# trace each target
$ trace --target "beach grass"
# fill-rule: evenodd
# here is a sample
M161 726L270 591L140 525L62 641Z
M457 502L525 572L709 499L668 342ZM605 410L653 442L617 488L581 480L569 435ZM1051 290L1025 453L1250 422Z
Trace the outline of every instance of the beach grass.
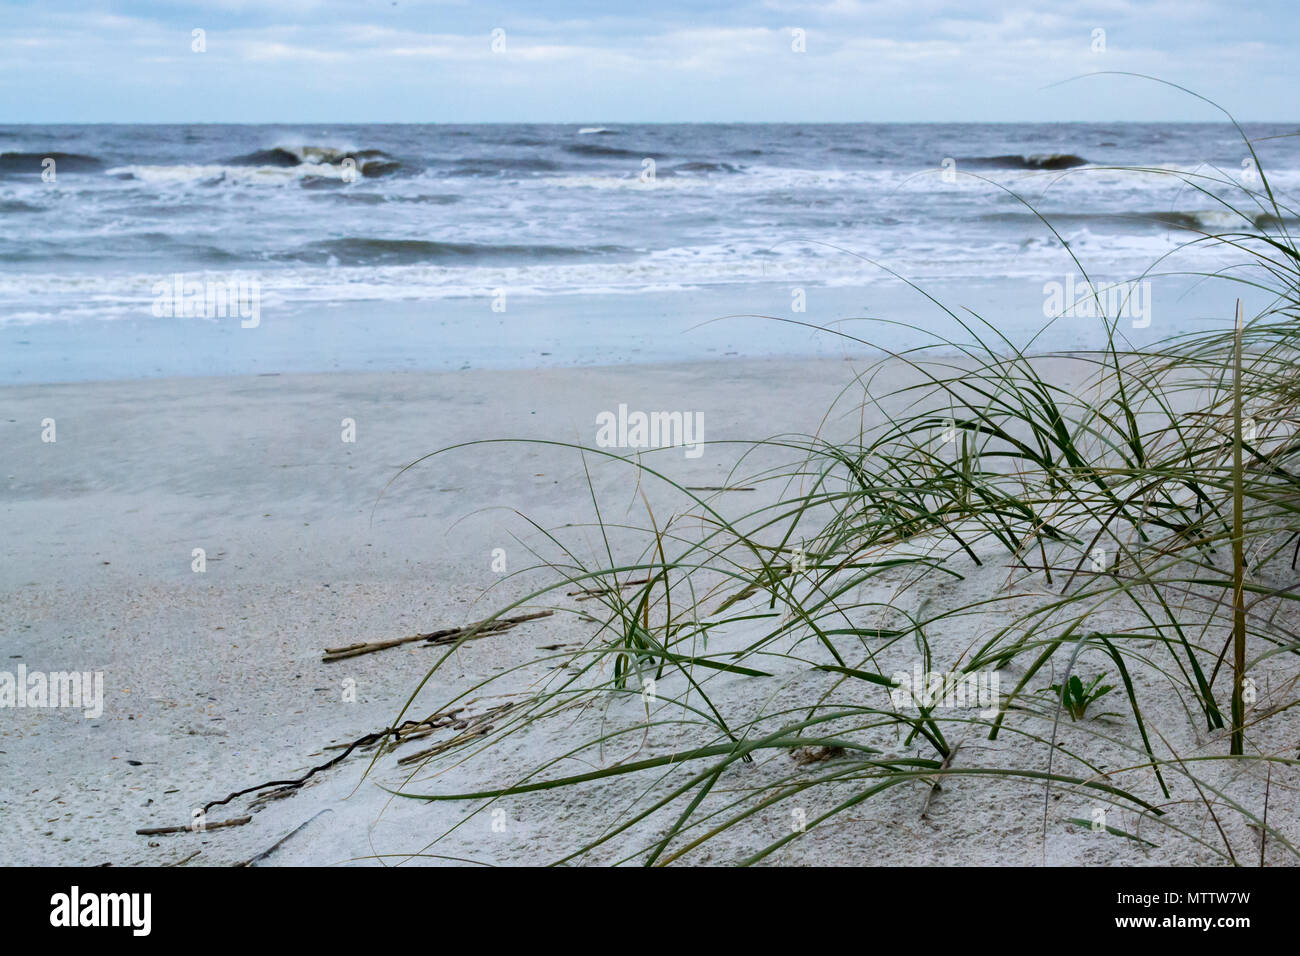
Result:
M996 319L945 309L968 338L928 340L862 370L809 433L710 446L738 454L727 483L754 493L690 491L662 451L632 455L555 441L582 461L593 522L559 531L535 527L530 546L549 582L496 612L544 606L569 615L581 642L482 681L445 706L545 669L520 704L486 734L419 764L399 792L416 801L466 801L476 814L518 795L571 792L620 780L645 781L634 802L614 804L588 835L556 843L550 862L687 863L724 838L735 863L753 863L901 787L921 792L927 810L945 783L976 779L1042 791L1042 842L1050 840L1052 794L1068 793L1139 822L1141 832L1069 817L1134 847L1155 847L1163 834L1231 863L1272 852L1297 857L1286 828L1268 821L1267 792L1282 793L1300 761L1287 723L1300 701L1295 565L1300 551L1300 254L1287 228L1296 214L1275 195L1260 164L1258 185L1217 171L1161 171L1240 218L1240 228L1194 233L1184 245L1212 243L1240 251L1241 267L1203 278L1239 283L1272 299L1256 316L1224 315L1222 325L1133 349L1095 286L1107 347L1057 356L1026 345L999 334ZM644 524L604 517L591 472L622 467L644 508ZM469 793L440 787L440 767L467 762L488 763L500 783ZM521 767L519 741L561 724L568 730L545 757ZM996 698L953 707L949 692L992 688ZM442 449L434 455L483 453L512 439ZM883 368L907 368L906 384L880 391ZM838 325L821 330L865 347L870 342ZM1167 258L1143 276L1175 273ZM1076 373L1068 382L1052 372L1064 363ZM456 653L458 644L443 652L431 675Z

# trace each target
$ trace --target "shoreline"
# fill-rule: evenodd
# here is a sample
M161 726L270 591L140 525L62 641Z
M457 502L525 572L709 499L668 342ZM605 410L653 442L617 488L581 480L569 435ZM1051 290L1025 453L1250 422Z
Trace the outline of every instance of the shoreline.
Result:
M802 361L907 351L921 344L937 344L936 354L956 351L947 342L968 343L974 335L996 337L973 316L989 319L1012 343L1058 354L1106 346L1100 318L1063 316L1046 327L1044 282L1009 278L921 283L923 288L956 314L957 319L900 282L871 281L865 273L862 285L850 287L795 286L773 282L640 295L515 296L502 314L493 312L490 297L419 302L348 302L329 308L310 302L281 307L265 302L257 328L242 328L238 317L219 320L140 318L64 320L0 325L0 386L150 379L398 371L514 370L619 367L760 359ZM1175 277L1155 286L1151 323L1140 329L1121 322L1120 335L1137 349L1183 331L1226 326L1233 312L1232 289L1197 291L1200 313L1181 317L1179 328L1167 322L1168 305L1186 292L1186 282ZM793 292L802 292L804 312L792 311Z

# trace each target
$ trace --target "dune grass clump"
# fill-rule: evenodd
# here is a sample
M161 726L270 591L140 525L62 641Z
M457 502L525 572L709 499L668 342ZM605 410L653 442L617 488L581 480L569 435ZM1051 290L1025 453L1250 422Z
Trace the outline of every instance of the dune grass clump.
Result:
M553 861L691 862L718 845L736 862L753 863L901 787L923 793L922 815L942 799L942 784L968 779L1043 792L1043 844L1065 823L1086 824L1144 852L1166 839L1231 863L1297 853L1285 827L1268 821L1268 802L1300 785L1293 717L1300 674L1296 563L1300 550L1300 255L1286 228L1296 217L1273 193L1256 157L1263 185L1251 189L1221 174L1162 171L1241 218L1241 230L1198 233L1187 241L1239 250L1242 267L1216 276L1272 295L1262 312L1136 351L1125 345L1117 319L1103 318L1107 347L1066 356L1031 352L998 333L994 320L948 312L969 336L886 356L857 376L814 432L745 443L729 484L755 490L697 495L652 454L625 459L607 450L570 446L587 469L626 468L645 502L644 527L606 520L591 482L592 525L536 534L532 545L553 583L498 611L545 604L570 615L581 645L548 653L475 686L464 697L529 674L530 691L489 734L444 751L414 772L402 795L428 801L469 801L476 812L525 793L558 797L623 783L604 816L566 846L557 832ZM438 785L443 767L478 762L500 783L474 792L445 792ZM560 728L545 759L523 767L521 741ZM1090 818L1049 817L1053 793L1102 810ZM1127 830L1101 822L1111 808L1133 823Z

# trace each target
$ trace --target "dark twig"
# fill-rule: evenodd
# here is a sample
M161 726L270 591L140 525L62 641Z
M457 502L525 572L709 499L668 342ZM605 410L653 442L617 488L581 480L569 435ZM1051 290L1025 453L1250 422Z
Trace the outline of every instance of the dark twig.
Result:
M462 638L468 639L506 631L524 622L551 616L554 612L550 609L492 621L482 621L463 627L454 627L388 640L373 642L361 642L341 647L326 648L322 660L326 662L332 662L420 641L433 645L452 643Z
M237 867L249 867L267 858L291 838L300 832L325 813L333 812L329 807L320 811L312 817L305 821L266 850L256 856L235 865Z

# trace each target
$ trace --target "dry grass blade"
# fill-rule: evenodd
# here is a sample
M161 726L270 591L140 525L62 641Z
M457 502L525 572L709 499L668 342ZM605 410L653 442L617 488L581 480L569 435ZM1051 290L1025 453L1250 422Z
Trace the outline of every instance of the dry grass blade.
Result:
M555 611L543 610L511 617L486 620L462 627L454 627L393 639L374 642L362 642L335 648L326 648L321 661L334 662L415 642L424 642L430 645L454 643L463 639L467 640L507 631L522 623L551 616Z

